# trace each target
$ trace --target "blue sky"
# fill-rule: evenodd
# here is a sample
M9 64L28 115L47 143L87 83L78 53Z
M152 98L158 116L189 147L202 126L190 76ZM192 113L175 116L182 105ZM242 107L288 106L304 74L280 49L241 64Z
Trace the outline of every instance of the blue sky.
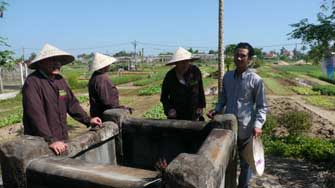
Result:
M217 48L218 16L218 0L94 0L6 0L10 5L0 21L0 36L8 38L8 42L17 54L22 54L21 50L24 46L27 57L32 51L37 52L47 42L76 55L80 53L94 52L113 53L123 50L133 50L132 41L138 40L138 49L144 48L145 54L155 54L167 51L174 51L178 46L191 47L204 51ZM293 44L301 41L289 40L287 35L292 29L289 24L296 23L305 17L314 22L322 0L225 0L224 25L225 45L248 40L254 47L262 47L266 50L280 49L282 44ZM295 45L289 45L285 48L291 49Z

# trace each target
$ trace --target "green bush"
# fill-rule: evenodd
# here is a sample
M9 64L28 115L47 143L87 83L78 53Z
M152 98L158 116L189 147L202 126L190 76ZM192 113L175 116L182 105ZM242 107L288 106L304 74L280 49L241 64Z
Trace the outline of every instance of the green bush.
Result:
M154 107L150 109L146 112L145 112L143 116L146 118L155 119L166 119L166 117L164 113L163 107L161 103L158 104L154 106Z
M139 90L138 95L142 96L149 95L153 95L157 94L161 92L161 87L160 85L156 85L156 86L147 87L143 89Z
M281 124L283 124L288 130L290 134L295 135L296 135L304 131L309 130L312 124L312 118L310 114L306 112L302 111L292 111L285 113L280 119Z
M22 122L22 117L23 115L22 110L19 110L19 111L13 114L11 114L8 116L0 120L0 128L8 125L12 125L13 124Z
M144 75L124 75L120 76L113 76L112 79L113 84L118 85L131 82L139 80L144 78L146 76Z
M320 95L320 92L318 91L311 90L313 89L309 87L295 86L293 86L291 89L296 93L300 95Z
M88 82L87 80L81 80L79 79L80 75L80 73L76 72L72 72L68 74L66 78L67 78L68 83L71 89L80 89L87 88Z
M313 91L318 91L323 95L335 96L335 86L329 85L315 85L317 86L313 86Z
M269 135L271 135L273 129L277 127L279 127L278 118L273 115L267 115L266 121L264 125L263 126L262 130L264 134Z
M303 98L309 103L313 105L322 107L327 109L334 110L335 108L335 96L327 96L318 95L314 96L307 96Z
M322 76L317 77L321 80L325 81L329 83L335 84L335 80L332 80L328 78L323 76Z
M278 138L267 136L263 136L263 141L265 146L265 150L266 154L268 154L286 157L293 157L297 158L306 159L315 162L325 162L333 160L335 156L335 145L334 141L330 141L317 138L312 138L296 136L289 136L285 138Z
M89 96L85 95L81 96L78 96L77 98L79 102L80 103L84 103L89 101Z

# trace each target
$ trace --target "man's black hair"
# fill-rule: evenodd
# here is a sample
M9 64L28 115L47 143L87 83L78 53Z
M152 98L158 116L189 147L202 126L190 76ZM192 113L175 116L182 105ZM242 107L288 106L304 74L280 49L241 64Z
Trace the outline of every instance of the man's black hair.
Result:
M249 53L248 51L248 56L250 59L254 56L255 52L253 47L248 43L244 42L240 42L240 44L239 42L235 48L235 52L238 51L236 50L240 48L244 49L248 49Z

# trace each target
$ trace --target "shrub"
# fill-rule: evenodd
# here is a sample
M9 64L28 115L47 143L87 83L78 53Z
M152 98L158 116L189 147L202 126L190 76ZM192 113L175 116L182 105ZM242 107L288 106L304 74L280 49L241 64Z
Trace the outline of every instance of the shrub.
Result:
M160 85L156 85L156 86L147 87L143 89L139 90L138 94L141 96L148 95L152 95L157 94L161 92L161 87Z
M0 120L0 128L8 125L12 125L13 124L22 122L22 117L23 115L22 110L19 110L19 111L13 114L11 114L8 116Z
M81 96L78 96L77 98L79 102L80 103L84 103L89 101L89 96L85 95Z
M87 88L88 82L87 80L79 80L80 74L81 73L76 72L72 72L67 75L67 80L69 85L71 89L80 89Z
M166 117L164 113L163 107L161 103L160 103L156 105L152 108L146 112L145 112L143 116L146 118L155 119L166 119Z
M121 75L123 76L119 76L115 77L117 76L112 77L112 80L113 84L118 85L131 82L142 79L145 76L141 75Z
M291 88L294 92L300 95L320 95L320 92L319 91L315 91L308 87L295 86Z
M323 95L326 95L335 96L335 86L329 85L315 85L317 86L313 86L313 91L321 91L319 92Z
M309 103L313 105L322 107L327 109L334 110L335 108L335 96L324 96L319 95L315 96L307 96L303 98Z
M290 134L295 135L307 130L311 127L312 123L312 119L311 115L306 112L302 111L292 111L285 113L281 118L280 116L280 121L288 130Z
M330 141L317 138L312 138L296 136L289 136L285 138L278 138L266 136L263 139L266 154L270 154L279 156L290 157L305 159L315 162L325 162L332 161L335 156L335 146L334 141Z
M279 127L278 120L278 118L273 115L268 115L265 124L264 124L262 129L264 134L269 135L271 135L273 129L277 127Z

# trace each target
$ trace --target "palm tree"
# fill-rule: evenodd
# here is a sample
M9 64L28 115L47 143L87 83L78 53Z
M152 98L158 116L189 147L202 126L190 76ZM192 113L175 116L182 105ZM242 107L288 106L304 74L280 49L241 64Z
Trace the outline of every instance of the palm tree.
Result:
M8 3L1 1L0 4L0 18L2 18L5 10L6 10L6 6L8 6Z
M223 32L224 24L223 18L224 16L224 0L219 0L219 31L218 38L219 42L218 47L218 66L219 72L218 85L218 89L219 97L220 97L222 89L222 81L224 73L224 30Z

